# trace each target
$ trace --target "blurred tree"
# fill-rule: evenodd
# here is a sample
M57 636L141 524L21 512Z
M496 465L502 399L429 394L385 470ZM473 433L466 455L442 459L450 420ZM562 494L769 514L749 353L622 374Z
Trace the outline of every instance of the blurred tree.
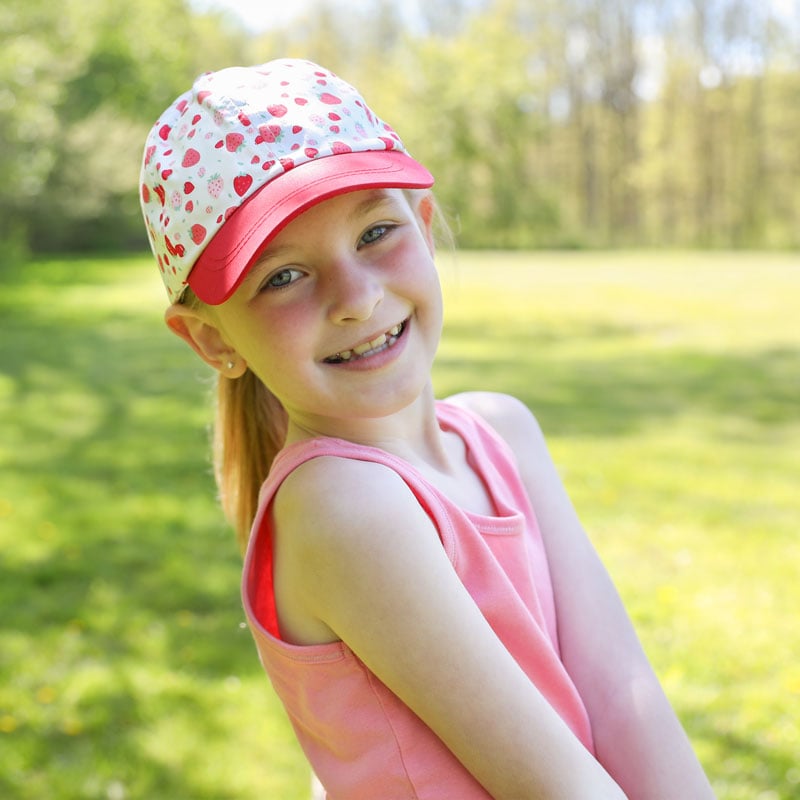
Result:
M16 138L0 157L9 159L9 169L21 171L22 177L10 185L24 187L23 191L0 191L6 236L34 243L37 250L112 248L145 245L136 193L143 140L156 115L181 92L198 72L232 63L246 37L218 16L191 16L182 0L140 0L136 3L108 0L100 5L89 0L66 0L57 6L44 1L12 0L0 16L7 45L0 56L0 70L9 70L19 86L16 96L25 102L13 106L12 120L0 120ZM28 116L33 122L28 128L21 122Z
M470 17L476 14L480 15L491 3L487 0L438 0L434 2L418 2L417 9L423 31L429 36L436 38L454 38L462 32Z
M69 24L61 24L47 0L6 0L0 9L0 172L0 234L6 259L27 248L26 219L38 200L55 161L54 147L60 132L60 121L56 111L62 92L62 81L78 69L85 46L85 38L80 30L72 30Z
M202 71L289 55L317 59L359 87L379 114L396 126L413 153L433 168L442 205L460 222L463 245L488 247L583 246L657 243L717 246L800 246L800 136L800 21L781 6L749 0L690 0L680 3L645 0L452 0L442 3L372 0L355 25L334 0L317 0L292 24L255 36L221 13L198 14L183 0L106 0L102 5L89 0L5 0L0 8L0 225L4 260L31 245L38 249L144 246L136 190L142 142L156 115Z

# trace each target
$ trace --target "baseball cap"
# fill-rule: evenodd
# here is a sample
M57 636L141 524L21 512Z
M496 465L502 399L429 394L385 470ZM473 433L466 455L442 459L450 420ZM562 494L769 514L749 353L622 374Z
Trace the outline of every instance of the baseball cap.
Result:
M264 247L287 223L318 202L354 190L376 188L428 188L434 183L429 171L409 155L396 132L372 112L356 89L326 69L308 60L282 59L255 66L229 68L204 74L166 110L153 127L146 141L140 181L140 199L147 231L171 303L179 302L188 284L203 302L217 306L233 293Z

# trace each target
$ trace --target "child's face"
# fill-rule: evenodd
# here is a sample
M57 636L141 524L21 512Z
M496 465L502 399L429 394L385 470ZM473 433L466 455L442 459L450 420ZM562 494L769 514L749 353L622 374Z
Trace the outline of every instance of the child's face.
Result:
M309 430L324 432L334 420L383 417L412 403L429 384L430 371L440 335L442 322L441 291L433 259L429 215L412 206L403 191L382 189L352 192L318 204L287 225L271 242L232 297L211 312L224 339L282 402L293 422Z

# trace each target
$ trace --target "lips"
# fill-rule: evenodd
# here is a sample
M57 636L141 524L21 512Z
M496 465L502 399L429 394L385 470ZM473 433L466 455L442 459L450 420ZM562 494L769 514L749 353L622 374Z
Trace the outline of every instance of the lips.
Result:
M407 321L402 322L371 340L358 345L351 349L342 351L324 359L325 363L334 364L345 363L369 357L389 348L394 345L404 331Z

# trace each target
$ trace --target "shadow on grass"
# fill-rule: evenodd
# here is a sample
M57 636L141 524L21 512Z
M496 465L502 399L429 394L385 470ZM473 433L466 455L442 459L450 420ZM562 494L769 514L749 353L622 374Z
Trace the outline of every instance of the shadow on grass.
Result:
M86 307L77 311L58 306L59 269L38 276L53 288L53 303L45 306L25 302L25 285L33 279L19 274L0 299L3 332L0 347L0 541L3 551L0 579L0 725L0 795L6 798L157 797L216 800L242 796L204 781L180 759L171 758L167 720L178 720L181 730L212 744L226 738L216 703L225 697L225 681L260 672L252 641L240 627L243 617L238 596L240 557L217 507L207 454L208 381L199 362L164 330L158 312L119 314L92 303L88 287ZM154 752L160 736L164 753Z
M437 384L446 387L446 393L482 388L508 392L522 399L541 419L548 435L589 436L629 435L651 425L668 425L671 419L684 414L697 414L707 417L733 417L751 424L756 435L800 421L800 348L775 348L744 355L700 351L676 347L644 350L633 343L642 331L613 326L572 327L568 339L562 334L529 326L511 332L505 325L494 331L482 330L479 336L468 325L449 325L443 335L456 352L470 352L469 357L440 356L436 368ZM586 342L585 355L575 356L575 343ZM604 345L614 342L613 353ZM566 354L565 343L572 349Z

